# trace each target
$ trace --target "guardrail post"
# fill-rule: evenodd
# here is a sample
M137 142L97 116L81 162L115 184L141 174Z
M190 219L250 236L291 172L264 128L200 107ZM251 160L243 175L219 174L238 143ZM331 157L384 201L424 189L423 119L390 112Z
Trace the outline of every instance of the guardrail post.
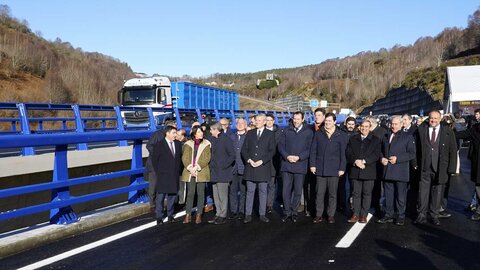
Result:
M142 140L135 140L133 146L132 153L132 157L131 170L143 168L142 151L142 144L143 144ZM128 197L128 203L145 203L149 202L148 196L145 189L130 191ZM136 174L131 176L130 186L134 186L146 183L143 177L143 173L141 174Z
M121 115L121 111L119 106L115 106L114 108L116 115L117 127L117 131L122 132L126 131L125 130L125 128L123 124L123 120ZM122 147L124 146L128 146L128 142L126 140L122 140L118 142L118 145Z
M180 118L180 114L178 108L174 108L175 118L177 129L183 128L182 127L182 122Z
M286 119L285 112L282 112L283 124L286 125L287 125L287 120Z
M277 112L275 111L273 111L274 120L277 125L279 124Z
M235 110L230 110L231 116L231 120L232 118L230 126L231 130L237 129L236 128L236 117L234 111Z
M200 109L197 108L196 110L198 121L200 124L203 124L204 121L201 114Z
M155 119L153 113L153 111L151 107L147 107L147 111L149 116L149 129L152 131L156 131L157 129Z
M24 103L18 103L17 106L19 112L21 132L26 135L31 134L30 126L29 124L28 113L26 109L26 107ZM35 151L33 147L26 147L22 148L22 155L27 156L36 154L35 153Z
M67 157L68 145L57 145L55 149L54 165L53 176L53 182L68 181L68 170ZM67 206L60 208L55 208L50 210L50 224L68 224L73 223L79 220L71 206ZM63 187L56 189L52 190L52 201L58 201L69 200L70 196L69 187Z
M216 122L219 122L220 121L220 117L219 114L218 109L216 109L214 110Z
M82 121L81 116L80 108L78 104L74 104L76 105L72 105L73 112L74 112L76 127L76 132L79 133L83 133L85 132L85 128ZM77 144L77 150L88 150L88 145L85 143L81 143Z

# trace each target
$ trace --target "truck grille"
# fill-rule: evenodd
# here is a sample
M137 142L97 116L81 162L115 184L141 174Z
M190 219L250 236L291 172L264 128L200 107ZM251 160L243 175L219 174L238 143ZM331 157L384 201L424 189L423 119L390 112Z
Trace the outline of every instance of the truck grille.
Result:
M149 117L148 112L140 111L137 111L133 112L127 112L123 115L125 115L125 120L127 124L137 124L148 123L149 121Z

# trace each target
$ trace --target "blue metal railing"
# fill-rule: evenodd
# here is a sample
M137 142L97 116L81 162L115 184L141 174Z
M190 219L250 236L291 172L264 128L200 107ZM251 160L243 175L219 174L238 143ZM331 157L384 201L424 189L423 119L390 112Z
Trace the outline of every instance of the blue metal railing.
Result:
M291 112L247 110L238 111L228 110L177 109L150 107L112 106L96 105L62 104L34 103L18 103L0 102L0 135L18 135L68 133L76 133L107 132L115 131L120 132L139 130L146 130L155 131L163 125L163 120L175 120L178 128L189 127L191 123L185 122L183 116L188 115L192 116L202 124L205 116L216 121L223 117L231 119L242 117L247 119L252 115L260 113L269 113L275 115L275 122L281 127L286 127L291 116ZM143 114L148 117L142 124L127 124L126 113ZM35 155L35 146L24 146L21 151L21 155ZM69 116L61 117L33 116L39 114L44 115L60 111ZM80 142L76 144L77 150L88 150L88 142ZM313 123L314 117L311 112L305 113L307 123ZM105 113L108 116L86 116L92 113ZM119 140L118 146L128 146L125 140ZM235 128L235 121L231 121L231 129ZM16 115L16 117L2 117L1 115Z
M145 189L149 184L143 180L142 149L143 140L148 139L153 132L147 131L113 132L91 133L51 134L27 135L10 135L0 136L0 148L15 147L55 146L55 152L52 182L11 188L0 190L0 198L3 198L51 190L52 198L50 202L7 211L0 213L0 221L50 210L50 223L57 224L69 224L78 220L76 213L72 210L72 205L129 192L128 201L132 203L144 203L149 201ZM67 149L68 144L103 142L112 141L129 140L133 141L133 146L131 168L127 170L74 178L68 178ZM70 195L69 187L82 184L109 180L125 176L130 176L130 185L122 187L76 197Z

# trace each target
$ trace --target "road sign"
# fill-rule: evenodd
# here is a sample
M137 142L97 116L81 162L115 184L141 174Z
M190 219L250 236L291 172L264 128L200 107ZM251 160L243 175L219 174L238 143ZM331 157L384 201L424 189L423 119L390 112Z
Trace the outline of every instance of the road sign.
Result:
M310 107L318 107L319 105L319 101L316 99L311 99L310 102Z
M325 108L328 107L328 103L327 100L321 100L320 102L320 106L321 108Z

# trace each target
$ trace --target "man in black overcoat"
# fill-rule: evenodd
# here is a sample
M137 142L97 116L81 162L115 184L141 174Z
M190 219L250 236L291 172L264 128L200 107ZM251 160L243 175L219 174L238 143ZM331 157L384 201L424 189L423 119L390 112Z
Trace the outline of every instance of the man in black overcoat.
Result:
M179 170L181 162L182 150L181 142L175 139L177 130L174 126L167 126L165 129L165 137L153 145L151 161L154 173L155 171L156 183L155 189L156 193L156 211L157 224L159 225L163 223L164 211L164 199L167 198L167 210L168 222L173 222L175 221L173 216L175 199L179 189Z
M269 219L265 215L266 211L267 191L268 182L271 177L271 162L276 150L275 133L265 128L266 117L264 114L260 114L255 117L255 124L256 128L249 131L246 136L244 144L243 143L241 154L245 164L244 177L247 186L246 203L246 207L244 223L249 223L252 219L252 211L255 191L258 185L259 203L259 208L260 220L263 222L269 222Z
M457 157L457 148L455 135L452 129L440 125L441 115L439 111L435 110L429 113L429 124L418 127L417 140L419 151L417 151L417 161L421 174L421 178L419 186L419 199L418 216L415 222L421 224L426 222L428 212L434 225L440 225L439 216L440 208L446 184L450 175L456 173Z

